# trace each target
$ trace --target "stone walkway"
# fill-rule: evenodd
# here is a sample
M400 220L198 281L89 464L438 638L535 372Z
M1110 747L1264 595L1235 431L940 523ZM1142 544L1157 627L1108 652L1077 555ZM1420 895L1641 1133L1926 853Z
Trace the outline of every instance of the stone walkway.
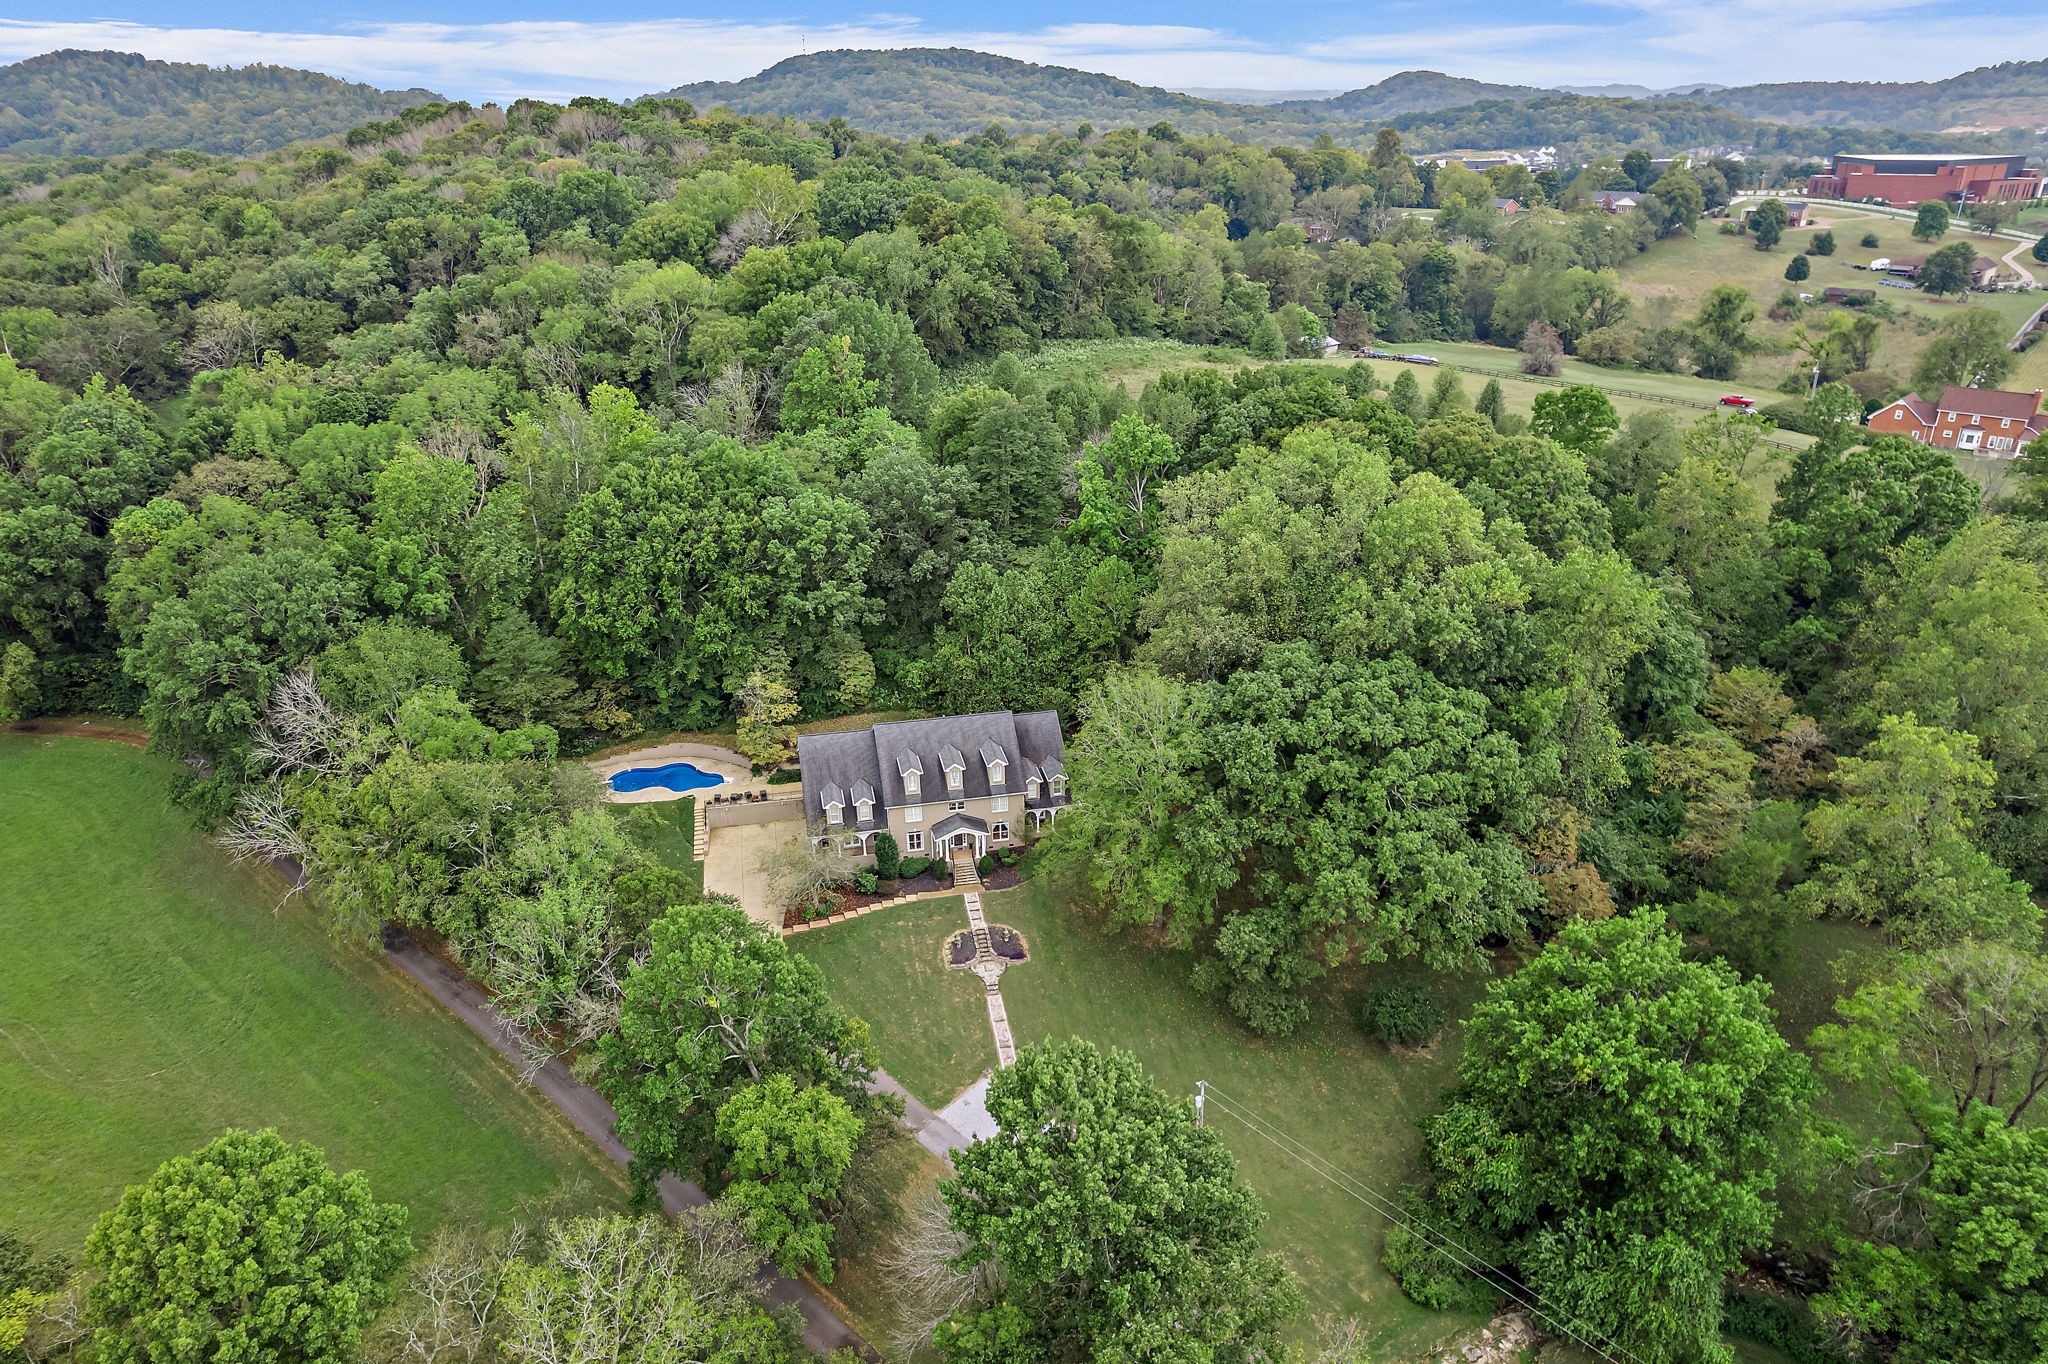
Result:
M966 912L976 952L967 968L984 982L987 1009L1001 1068L1013 1065L1016 1059L1016 1050L999 984L1006 963L994 952L983 913L979 888L981 884L975 860L971 854L960 852L950 857L955 883L962 891Z

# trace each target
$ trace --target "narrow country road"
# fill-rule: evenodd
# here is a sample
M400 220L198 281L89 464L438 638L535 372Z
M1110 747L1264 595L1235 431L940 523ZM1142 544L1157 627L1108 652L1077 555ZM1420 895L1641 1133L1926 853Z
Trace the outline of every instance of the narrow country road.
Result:
M387 925L384 941L387 958L398 968L519 1067L523 1061L486 996L473 982L427 951L400 929ZM613 1132L617 1114L610 1104L592 1088L575 1079L561 1059L552 1057L530 1082L615 1161L625 1166L631 1155ZM774 1306L795 1305L803 1317L805 1345L822 1355L848 1347L870 1360L880 1359L808 1284L769 1271L763 1278L767 1301ZM664 1207L672 1213L710 1201L698 1185L664 1175L657 1187Z

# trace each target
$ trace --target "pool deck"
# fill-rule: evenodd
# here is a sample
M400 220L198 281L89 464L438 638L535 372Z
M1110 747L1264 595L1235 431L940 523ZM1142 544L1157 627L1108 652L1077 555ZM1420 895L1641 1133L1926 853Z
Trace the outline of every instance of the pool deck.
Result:
M671 801L688 796L706 798L714 794L767 788L764 780L751 775L749 762L736 751L699 743L670 743L590 761L587 766L599 778L610 801L617 803L647 803ZM660 766L683 761L724 779L723 785L680 792L657 786L630 792L612 791L608 780L614 773L632 768Z

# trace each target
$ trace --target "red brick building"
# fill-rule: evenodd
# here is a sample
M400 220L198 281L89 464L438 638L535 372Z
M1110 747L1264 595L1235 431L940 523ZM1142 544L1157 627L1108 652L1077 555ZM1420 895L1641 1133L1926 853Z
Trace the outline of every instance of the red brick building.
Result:
M1932 403L1912 394L1874 413L1866 424L1874 433L1899 435L1940 447L2006 458L2015 457L2028 443L2048 433L2048 413L2040 412L2041 391L2030 394L1949 386L1938 403Z
M1833 158L1830 173L1809 179L1808 192L1817 197L1858 200L1877 199L1897 207L1910 207L1933 199L1960 206L1987 200L2020 200L2042 198L2041 172L2026 168L2024 155L1897 155L1859 156L1839 154Z

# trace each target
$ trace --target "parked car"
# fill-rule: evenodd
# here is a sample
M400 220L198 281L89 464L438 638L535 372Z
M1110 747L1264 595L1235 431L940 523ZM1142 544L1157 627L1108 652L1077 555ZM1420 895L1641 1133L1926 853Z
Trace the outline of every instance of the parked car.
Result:
M1437 365L1441 362L1435 357L1422 354L1411 354L1395 357L1401 360L1415 364L1432 366Z
M1756 400L1740 394L1731 394L1723 396L1719 401L1721 405L1740 408L1746 410L1755 407Z

